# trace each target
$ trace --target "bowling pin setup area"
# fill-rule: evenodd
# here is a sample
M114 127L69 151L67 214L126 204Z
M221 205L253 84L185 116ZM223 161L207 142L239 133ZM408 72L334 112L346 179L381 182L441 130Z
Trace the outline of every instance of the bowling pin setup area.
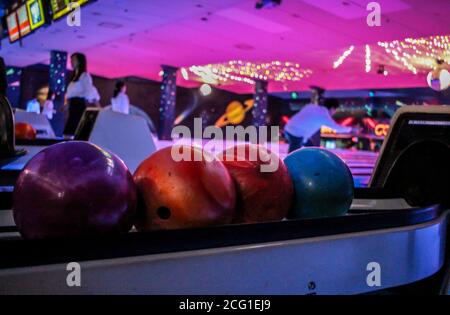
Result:
M220 0L111 1L99 0L10 0L0 5L0 295L142 295L211 296L374 295L450 295L450 58L450 32L445 0L428 11L430 5L411 0L381 1L383 30L369 23L364 1ZM414 29L403 21L416 21Z

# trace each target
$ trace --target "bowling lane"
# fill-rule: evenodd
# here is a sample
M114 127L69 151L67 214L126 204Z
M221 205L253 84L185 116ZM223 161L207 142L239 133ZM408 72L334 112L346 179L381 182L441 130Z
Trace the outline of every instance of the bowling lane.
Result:
M355 181L355 187L367 187L378 156L377 152L357 150L353 149L326 149L336 154L343 159L345 163L349 166ZM288 155L288 144L284 143L280 143L278 144L270 144L269 147L283 159ZM189 144L195 144L204 147L207 143L214 142L214 140L198 139L184 139L176 143ZM154 138L157 149L159 149L170 146L174 143L173 141L159 140ZM236 144L243 144L246 142L240 141L226 141L223 145L224 148L229 148ZM221 146L208 145L209 151L214 154L218 153L216 149Z
M333 149L335 150L330 150L340 156L349 167L352 173L355 183L355 187L367 187L377 159L378 157L378 153L369 151L350 150L340 149Z
M355 187L367 187L375 164L378 156L378 152L356 150L352 149L326 149L340 156L351 170L355 183ZM27 150L27 154L25 155L9 161L0 165L0 172L16 171L21 170L28 161L35 155L48 146L42 145L22 145L17 148ZM204 147L208 144L207 148L212 154L216 154L223 149L229 148L236 144L243 144L246 142L240 141L227 141L223 143L218 141L213 141L213 145L210 144L211 140L207 139L184 139L176 142L176 143L193 144ZM288 155L288 144L284 143L275 144L271 142L268 146L271 150L279 155L283 159ZM159 140L156 137L152 137L158 150L172 145L175 141Z

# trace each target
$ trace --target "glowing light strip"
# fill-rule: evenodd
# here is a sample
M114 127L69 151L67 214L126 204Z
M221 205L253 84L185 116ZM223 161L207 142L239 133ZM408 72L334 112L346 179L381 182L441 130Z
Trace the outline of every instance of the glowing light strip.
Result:
M348 49L334 62L333 67L335 69L337 69L344 61L353 51L354 50L354 46L353 45L348 48L350 49Z
M371 70L371 52L370 47L371 46L367 45L365 47L365 69L366 73L370 72Z

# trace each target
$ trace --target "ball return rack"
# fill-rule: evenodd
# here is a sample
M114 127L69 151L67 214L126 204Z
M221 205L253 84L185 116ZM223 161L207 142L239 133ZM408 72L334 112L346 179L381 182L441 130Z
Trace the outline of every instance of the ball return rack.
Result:
M21 239L12 219L12 192L7 189L0 192L0 284L0 294L203 294L368 294L375 293L410 294L440 294L448 292L450 265L449 257L450 169L450 106L431 106L427 107L405 106L396 113L389 133L384 142L368 189L355 189L355 198L349 213L345 216L315 219L293 220L253 224L245 224L167 231L135 232L109 237L32 240ZM66 269L70 262L79 263L81 286L71 286L66 282L72 271Z

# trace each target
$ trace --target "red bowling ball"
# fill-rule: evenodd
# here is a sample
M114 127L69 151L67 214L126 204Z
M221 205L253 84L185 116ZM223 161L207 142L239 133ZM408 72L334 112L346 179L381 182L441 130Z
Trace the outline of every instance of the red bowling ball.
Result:
M132 225L136 207L136 188L131 174L123 161L113 154L91 143L79 141L71 141L50 146L33 157L26 165L20 174L14 190L13 201L14 220L22 236L29 239L72 236L114 234L129 231Z
M32 140L36 139L37 132L33 126L27 123L20 122L16 122L18 123L15 123L15 137L16 139L25 140Z
M176 146L165 148L155 153L141 163L134 175L135 183L137 184L140 201L138 208L137 220L135 224L136 228L141 231L159 229L166 229L189 228L231 223L233 217L235 204L235 190L233 182L224 165L212 155L194 147L174 145ZM174 157L175 152L187 153L188 158L180 160ZM195 155L199 156L198 160L193 159Z
M291 206L293 197L293 186L292 181L286 167L283 162L279 157L262 146L246 144L236 146L225 150L219 157L223 162L234 180L236 185L237 195L237 201L236 212L234 222L239 223L245 223L281 220L285 218ZM262 168L266 165L266 169Z

